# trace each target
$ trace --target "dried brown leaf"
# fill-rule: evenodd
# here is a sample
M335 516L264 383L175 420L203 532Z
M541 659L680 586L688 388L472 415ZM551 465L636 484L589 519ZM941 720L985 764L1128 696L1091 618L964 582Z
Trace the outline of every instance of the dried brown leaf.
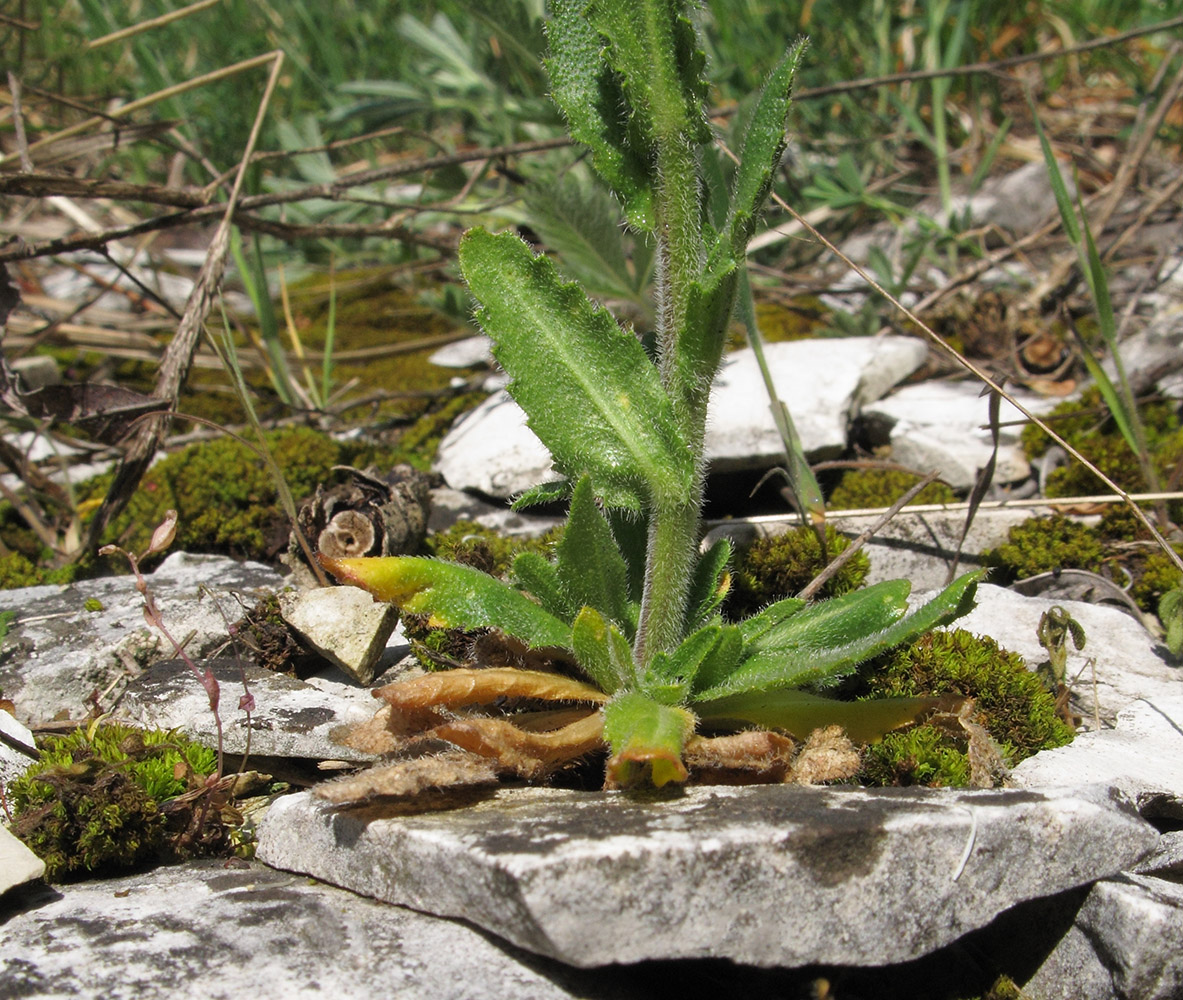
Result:
M593 711L578 721L549 732L528 732L503 719L479 718L455 720L436 727L430 734L483 757L494 758L501 767L527 779L538 779L565 763L590 753L603 745L603 722L599 711Z
M316 785L314 794L340 808L358 807L385 800L412 800L425 794L478 789L498 784L498 769L493 761L460 751L456 751L398 761L392 764L380 765L347 777Z
M737 784L782 783L790 776L795 747L794 741L783 734L762 730L752 730L731 735L710 738L696 737L687 742L682 759L691 772L691 781L708 784Z
M813 730L794 762L790 781L797 784L810 785L848 779L855 775L859 767L859 753L840 726L830 726Z
M489 703L501 697L527 698L550 701L570 701L600 704L608 700L606 693L583 682L557 674L511 668L468 669L462 668L439 672L399 682L374 690L373 694L398 708L423 708L435 706L461 707L465 705Z
M345 729L340 736L335 730L331 737L339 744L365 753L380 754L393 753L405 746L408 739L423 733L446 720L439 714L431 710L407 710L397 709L390 705L384 705L367 721Z

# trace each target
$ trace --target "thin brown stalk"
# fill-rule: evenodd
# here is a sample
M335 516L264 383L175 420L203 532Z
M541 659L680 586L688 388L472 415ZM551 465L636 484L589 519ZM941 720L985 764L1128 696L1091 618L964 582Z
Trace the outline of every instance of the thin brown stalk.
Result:
M12 101L11 110L15 137L22 171L29 174L34 169L28 150L28 144L24 126L24 118L22 110L22 92L19 80L13 72L9 69L7 76Z
M1131 496L1039 417L1008 392L987 373L953 348L888 290L881 285L867 270L852 260L778 196L773 195L779 206L804 223L812 235L870 286L919 328L936 348L972 374L980 381L1009 402L1025 417L1041 428L1046 434L1099 479L1128 506L1176 566L1183 572L1183 558L1168 544L1159 531Z
M195 355L200 333L219 292L224 271L235 205L240 195L250 157L258 138L284 59L282 50L269 53L272 67L224 214L215 234L177 330L162 359L153 396L168 400L174 408ZM137 435L117 469L112 485L90 525L87 541L88 547L95 545L108 524L126 505L160 445L170 420L166 418L148 421Z
M938 473L932 472L925 476L906 492L868 529L860 534L805 587L796 596L804 600L810 600L857 552L923 489L938 478Z
M160 90L122 106L104 116L95 116L42 138L28 147L30 153L50 144L86 131L106 121L123 118L152 105L206 85L266 64L276 59L278 52L272 51L216 70ZM0 167L12 159L12 154L0 157Z
M116 42L176 21L220 3L222 0L198 0L196 2L172 12L153 18L149 19L89 41L86 47L91 50Z

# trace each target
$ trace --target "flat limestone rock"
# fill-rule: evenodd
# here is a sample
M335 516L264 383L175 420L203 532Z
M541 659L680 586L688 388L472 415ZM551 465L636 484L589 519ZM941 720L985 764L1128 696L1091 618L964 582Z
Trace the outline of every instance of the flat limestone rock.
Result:
M378 811L336 812L306 792L275 802L260 828L258 858L273 866L306 873L360 893L438 915L462 918L523 948L581 967L669 958L724 958L755 966L795 967L809 964L882 965L923 956L973 930L1020 901L1050 895L1127 869L1154 846L1158 836L1123 794L1106 787L1049 792L698 786L664 797L532 789L503 790L475 806L445 812L395 816Z
M36 745L34 737L30 730L19 722L6 710L0 708L0 784L6 785L21 775L36 759Z
M1017 787L1032 789L1101 782L1122 783L1130 787L1139 803L1159 814L1166 810L1183 819L1183 693L1182 689L1179 694L1136 701L1118 713L1115 728L1079 734L1068 746L1043 751L1021 762L1010 775L1009 783Z
M919 339L889 336L882 338L841 338L768 344L764 350L779 396L789 404L805 452L814 458L833 457L846 448L848 425L864 405L876 399L924 363L928 350ZM548 451L527 426L524 413L506 392L496 393L458 422L441 443L434 466L454 490L472 490L504 499L556 477ZM772 418L765 386L750 348L727 355L717 376L709 407L705 444L712 471L721 472L767 467L782 462L783 445Z
M398 621L398 610L391 604L377 602L366 592L356 587L325 587L296 593L286 593L278 596L280 612L286 622L310 646L362 685L370 685L380 671L380 660Z
M69 997L108 1000L159 1000L189 997L230 1000L248 998L396 997L400 1000L564 1000L578 996L617 1000L632 995L614 981L622 977L580 973L508 948L468 926L379 903L256 864L228 869L222 860L164 868L122 878L25 891L22 910L4 921L0 965L0 995L7 997Z
M45 863L4 826L0 826L0 896L15 887L41 877L45 871ZM4 911L0 904L0 916Z
M15 703L17 719L27 723L49 721L64 712L73 720L87 716L91 693L117 692L122 681L139 673L147 665L176 655L164 637L144 621L142 596L136 591L134 577L126 575L77 582L69 586L42 586L5 591L6 606L18 609L18 618L5 639L5 657L0 666L0 690ZM242 615L235 593L250 603L283 587L283 577L265 565L216 556L173 553L146 579L168 630L179 642L188 639L186 648L191 656L202 657L227 642L227 624ZM98 601L99 610L87 610L87 601Z
M246 713L237 707L244 690L239 662L229 658L197 662L200 669L210 669L219 683L224 751L240 755L249 749L251 755L319 760L372 760L372 756L337 744L334 738L350 726L372 718L377 704L368 690L346 683L307 682L252 666L245 667L245 675L255 706L248 723ZM217 730L206 692L186 664L177 659L155 664L130 683L119 707L118 718L148 728L179 729L188 737L211 747L217 747Z
M1164 650L1133 617L1117 609L1083 602L1023 596L1007 589L985 584L978 586L976 608L951 626L996 639L1001 646L1022 656L1032 668L1048 657L1038 640L1037 629L1041 615L1054 604L1063 608L1085 628L1086 646L1078 651L1070 643L1065 673L1073 682L1073 707L1093 729L1098 715L1103 726L1112 725L1120 711L1139 698L1159 699L1183 695L1183 670L1166 662ZM922 600L925 595L914 595L914 600Z
M963 490L972 487L979 471L988 464L993 448L989 425L989 397L981 394L981 385L976 382L929 381L904 387L865 407L863 420L882 424L890 441L892 461L924 472L937 471L941 479L954 488ZM1020 444L1023 415L1008 400L1000 403L999 449L993 481L997 483L1013 483L1027 479L1030 474L1030 464ZM1050 411L1060 400L1018 391L1017 396L1027 409L1039 414Z
M1126 874L1094 884L1076 915L1075 922L1036 973L1023 987L1024 995L1036 1000L1174 1000L1183 995L1183 887L1175 881L1135 874Z

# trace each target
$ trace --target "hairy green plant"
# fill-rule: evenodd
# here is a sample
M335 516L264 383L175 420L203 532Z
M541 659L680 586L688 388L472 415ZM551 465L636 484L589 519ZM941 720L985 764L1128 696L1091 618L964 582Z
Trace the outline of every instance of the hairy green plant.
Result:
M733 624L718 612L729 586L730 545L724 541L700 552L706 414L750 240L783 150L792 81L804 45L791 44L754 104L729 190L712 189L703 152L713 139L705 114L704 59L684 4L675 0L556 0L548 26L550 87L576 141L589 147L591 164L622 204L628 224L654 241L657 273L656 362L633 335L515 236L472 229L461 242L460 264L499 362L511 377L510 390L567 480L530 490L519 504L570 496L569 519L553 560L532 552L516 557L510 584L462 565L417 557L323 560L332 573L443 627L492 627L531 651L548 650L575 663L587 683L521 669L443 672L388 695L391 703L422 707L483 704L504 696L592 703L584 716L548 734L515 729L517 742L546 746L545 763L574 758L605 742L610 749L606 780L614 786L686 780L685 750L699 723L773 726L801 734L835 722L865 740L912 719L929 703L914 699L855 704L823 698L810 689L832 685L867 659L957 617L970 607L978 575L965 575L928 603L907 613L908 581L890 581L812 606L791 597ZM508 762L505 718L461 720L433 730L443 738Z

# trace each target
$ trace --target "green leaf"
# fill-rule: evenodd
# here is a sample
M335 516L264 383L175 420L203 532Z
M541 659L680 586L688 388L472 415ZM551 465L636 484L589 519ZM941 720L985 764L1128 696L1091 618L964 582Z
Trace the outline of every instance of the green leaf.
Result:
M531 487L515 498L510 507L514 510L521 510L534 506L558 502L568 498L571 491L570 481L566 480L556 480Z
M538 552L527 551L517 554L512 565L512 575L517 586L535 596L546 611L565 622L574 620L578 606L571 601L562 587L556 565Z
M697 561L689 592L687 606L690 610L687 625L688 630L697 629L708 624L717 611L730 589L731 580L728 568L732 555L732 544L728 538L720 538Z
M973 607L973 598L980 571L964 575L923 606L901 618L911 583L905 580L889 581L827 601L819 602L749 642L734 672L714 687L696 695L696 700L708 701L741 691L763 691L832 682L851 672L861 662L967 613Z
M604 57L620 77L625 97L641 134L652 144L664 141L704 144L710 141L711 133L703 111L708 89L704 74L706 57L699 47L693 26L683 14L684 4L675 0L600 0L587 8L594 27L611 47Z
M841 725L851 740L857 743L865 743L878 739L891 730L910 723L944 703L941 698L894 698L853 702L841 701L794 689L742 692L704 702L694 702L693 709L701 718L716 721L728 720L784 730L802 739L816 728L832 725Z
M719 684L734 671L743 654L744 640L741 629L734 625L723 625L721 629L718 641L701 662L692 680L691 691L691 701L695 696L694 692L713 688Z
M771 188L773 177L786 144L785 131L790 106L793 81L805 44L804 40L797 40L789 48L779 64L768 77L743 139L739 168L736 176L728 232L732 252L737 260L742 260L758 219L760 210Z
M1175 588L1164 593L1159 601L1158 608L1159 617L1165 628L1165 643L1171 655L1177 659L1183 652L1183 589Z
M566 118L572 138L590 148L594 168L623 202L630 225L651 232L654 223L648 149L639 136L630 136L627 122L623 115L624 97L619 79L606 63L603 40L587 18L588 3L584 0L552 0L547 27L550 55L545 61L550 78L552 97Z
M512 214L518 221L529 224L559 257L561 267L582 284L589 294L600 299L617 299L633 302L652 319L652 302L648 294L648 273L635 274L629 265L619 203L607 189L597 183L582 183L569 172L556 183L551 178L528 185L523 195L523 210Z
M572 498L568 522L556 549L557 578L572 607L590 606L630 634L635 632L636 620L628 600L628 571L609 524L597 505L590 479L583 477L577 484Z
M381 557L334 559L321 557L322 565L340 580L364 588L379 600L392 602L407 612L428 615L432 626L463 628L494 627L534 648L549 647L570 648L571 630L567 625L511 586L474 568L422 557Z
M664 704L683 704L690 691L698 671L722 640L724 627L720 625L710 625L699 630L687 637L670 653L659 653L650 662L642 678L642 690Z
M548 259L533 256L524 242L511 234L492 235L480 228L468 232L460 244L460 260L466 280L481 306L477 318L495 343L494 354L513 379L509 389L526 413L532 429L550 450L558 469L570 478L591 477L595 491L606 505L641 511L649 501L672 503L690 494L694 474L691 454L675 425L672 403L663 388L657 371L632 333L620 329L607 311L594 306L576 285L561 282Z
M680 758L686 741L693 732L695 720L691 713L678 707L662 705L645 695L633 692L617 696L604 707L604 737L611 747L612 756L607 765L608 783L620 786L636 785L648 779L658 788L672 781L684 781L688 773Z
M576 617L572 629L572 648L579 666L595 684L610 695L621 688L635 686L637 678L630 647L623 635L594 608L584 606Z
M774 628L780 625L806 608L808 602L799 598L785 598L770 605L754 615L739 622L737 626L746 644L751 644Z

